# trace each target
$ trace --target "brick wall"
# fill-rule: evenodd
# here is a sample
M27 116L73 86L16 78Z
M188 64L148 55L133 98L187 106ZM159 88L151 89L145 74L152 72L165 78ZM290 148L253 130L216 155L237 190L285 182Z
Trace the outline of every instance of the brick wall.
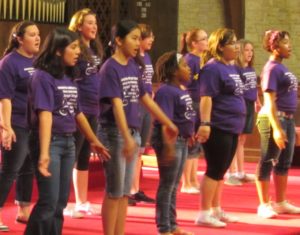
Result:
M180 39L180 35L184 32L196 27L204 30L208 33L210 33L216 29L225 25L224 10L223 1L221 0L179 0L179 4L178 27L178 40Z
M300 68L299 64L300 56L300 43L299 45L300 37L300 1L296 0L245 0L245 37L253 42L255 46L256 59L255 60L255 68L259 74L269 55L262 47L262 38L265 31L269 29L279 29L288 31L291 35L293 52L292 57L283 63L300 79Z
M262 38L264 31L273 28L286 30L290 32L292 39L293 53L292 57L284 62L293 73L300 79L300 42L300 16L300 0L245 0L245 37L253 42L255 47L255 67L258 74L260 74L261 70L269 55L269 54L262 49ZM195 27L201 28L205 30L209 33L220 27L224 27L225 25L224 7L223 0L179 0L178 33L178 40L179 40L181 33Z

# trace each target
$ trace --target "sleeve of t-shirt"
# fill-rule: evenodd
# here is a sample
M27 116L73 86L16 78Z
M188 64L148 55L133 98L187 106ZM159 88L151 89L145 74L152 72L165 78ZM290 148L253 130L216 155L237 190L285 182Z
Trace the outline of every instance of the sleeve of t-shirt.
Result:
M14 71L12 64L7 61L2 61L0 65L0 97L1 99L8 98L6 99L11 99L15 96L16 84L16 76L14 73L15 69Z
M265 92L272 92L272 91L276 92L278 88L277 86L278 84L278 80L280 79L281 73L280 69L277 69L279 68L275 66L268 69L265 69L263 72L263 76L261 86L262 84L262 90Z
M213 66L206 66L208 67L204 67L200 72L199 77L199 92L200 96L205 96L214 97L220 93L220 81L218 69Z
M54 90L55 92L53 84L51 84L50 79L44 77L39 75L40 74L35 74L37 75L33 77L32 82L33 102L33 107L35 111L40 110L48 111L52 112L54 109L55 105L54 96L55 98Z
M165 114L172 120L173 120L174 112L174 103L176 102L174 98L175 97L170 97L170 95L165 92L161 90L156 93L154 100L160 107Z
M100 101L101 99L110 98L115 98L117 97L122 99L122 88L120 83L118 74L117 73L112 67L107 66L101 70L99 75L100 77L100 92L99 90L100 96Z

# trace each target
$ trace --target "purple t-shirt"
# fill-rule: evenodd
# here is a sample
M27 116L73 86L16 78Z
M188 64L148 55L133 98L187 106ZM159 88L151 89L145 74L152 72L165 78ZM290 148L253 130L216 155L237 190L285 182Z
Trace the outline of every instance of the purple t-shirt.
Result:
M90 50L91 57L92 61L90 62L86 61L81 58L78 62L77 66L78 65L80 69L80 78L76 79L77 85L78 83L79 100L82 111L86 114L99 116L99 85L100 81L97 75L101 61L101 59Z
M187 89L189 92L194 102L199 102L200 95L199 97L198 79L200 70L200 57L195 55L191 53L187 53L184 57L187 63L191 70L191 75L190 80L186 85Z
M0 99L10 99L12 103L12 112L11 121L13 125L24 128L28 128L27 117L27 98L29 81L34 71L33 65L33 58L28 58L23 56L16 51L12 51L0 60Z
M238 67L238 69L240 72L241 77L244 84L244 98L249 101L253 101L253 102L257 100L257 76L255 71L254 68L250 67L246 67L244 68Z
M280 111L291 113L295 113L297 106L297 94L298 82L296 77L290 72L288 70L283 64L278 62L269 60L265 65L262 72L262 77L261 84L263 92L276 92L276 98L275 103L276 101L277 109Z
M230 65L226 65L216 60L212 59L204 66L200 73L200 96L208 96L212 98L212 107L211 118L212 126L230 133L237 134L241 133L244 127L246 110L245 103L243 96L243 83L237 70L236 66Z
M30 94L32 108L35 114L40 110L52 112L52 117L53 121L52 126L52 134L59 134L72 133L76 131L76 122L75 117L80 111L78 100L78 93L77 84L70 79L69 77L65 76L61 79L56 79L48 73L42 70L36 70L32 78ZM37 122L33 124L38 125ZM37 128L35 125L35 129Z
M179 135L187 138L193 135L194 131L194 125L196 113L192 106L192 100L187 90L183 90L173 85L165 84L160 87L156 93L154 100L160 107L164 112L174 123L178 127L179 131ZM160 126L161 125L158 121L154 121L156 126Z
M115 59L109 58L102 66L99 73L100 75L100 99L101 111L100 120L102 124L107 125L116 125L116 122L113 113L111 102L111 98L119 98L122 100L128 126L131 128L139 129L141 124L140 123L139 113L140 108L139 99L146 94L142 80L140 77L140 72L138 67L136 63L131 59L129 60L127 65L122 65L118 63Z
M145 68L142 74L142 81L143 81L146 92L152 96L152 80L154 73L154 71L151 59L148 53L145 53L144 56L142 56L145 66Z

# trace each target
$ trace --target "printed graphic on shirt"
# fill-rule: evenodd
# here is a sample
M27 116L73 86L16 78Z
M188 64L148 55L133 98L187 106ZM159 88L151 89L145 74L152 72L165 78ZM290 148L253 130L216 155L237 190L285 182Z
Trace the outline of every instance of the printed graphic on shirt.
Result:
M181 95L180 100L183 100L185 102L186 110L184 114L185 118L189 120L190 120L196 116L196 114L192 106L192 102L193 103L191 98L189 94L187 94L182 96Z
M34 67L28 67L23 69L25 70L24 71L29 73L30 76L34 73L35 69Z
M142 75L142 79L145 84L150 84L151 86L152 82L152 78L154 73L153 66L151 64L147 64L146 63L145 68Z
M243 77L244 76L246 80L245 81L244 88L246 91L252 89L256 89L257 83L257 77L255 71L250 71L252 72L247 72L243 73Z
M92 63L88 62L87 65L86 72L85 70L85 75L90 76L88 75L94 74L98 72L98 67L101 63L101 59L97 56L96 55L92 55L91 57L92 59Z
M235 82L235 86L234 95L243 95L244 86L242 81L240 77L240 75L236 74L229 74L229 75L233 80Z
M286 72L285 75L290 81L290 86L288 88L288 92L295 91L297 91L298 87L298 82L296 76L294 75L290 72Z
M62 102L62 106L59 111L59 113L63 116L71 115L75 115L75 114L77 107L77 99L78 95L77 92L77 88L73 86L58 86L58 90L59 90L62 92L63 96Z
M138 77L123 77L125 78L121 78L121 82L123 89L123 106L127 106L130 103L138 103L139 101L139 92Z

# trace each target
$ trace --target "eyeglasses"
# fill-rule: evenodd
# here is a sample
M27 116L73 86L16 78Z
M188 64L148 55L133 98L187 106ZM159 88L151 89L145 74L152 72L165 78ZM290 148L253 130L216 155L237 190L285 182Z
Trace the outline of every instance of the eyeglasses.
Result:
M237 45L237 41L233 41L226 43L225 46L227 45L232 46L236 46Z

